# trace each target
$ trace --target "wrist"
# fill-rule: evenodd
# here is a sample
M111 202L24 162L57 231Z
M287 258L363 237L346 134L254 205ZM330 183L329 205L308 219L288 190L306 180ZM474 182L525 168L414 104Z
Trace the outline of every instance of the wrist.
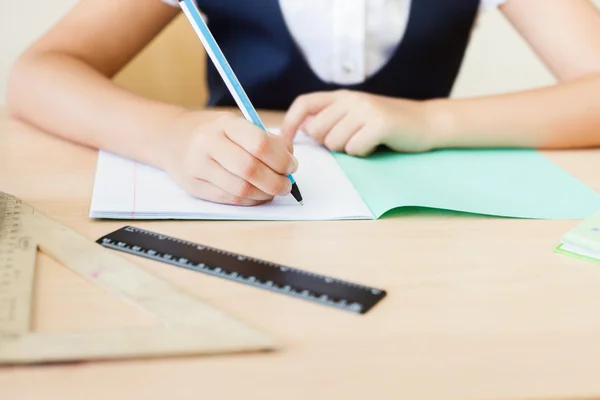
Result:
M156 160L157 167L168 172L172 170L174 166L185 152L191 137L198 128L212 120L219 114L217 111L205 110L181 110L178 112L174 112L169 118L165 119L163 124L160 129L161 133L159 140L155 141L153 159Z
M160 169L166 170L170 164L170 156L173 146L176 141L177 131L178 122L191 112L185 109L174 107L160 114L155 123L156 133L153 138L149 138L149 142L145 145L149 150L149 157L152 161L153 165Z
M425 132L431 149L449 147L457 141L456 117L452 110L451 103L452 100L446 99L433 99L424 101L426 120Z

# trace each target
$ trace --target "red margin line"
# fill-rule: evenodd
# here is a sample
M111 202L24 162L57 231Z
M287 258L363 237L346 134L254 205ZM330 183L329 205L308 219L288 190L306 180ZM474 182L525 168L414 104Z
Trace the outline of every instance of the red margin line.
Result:
M134 161L133 182L133 202L132 209L130 217L133 219L135 218L136 201L137 183L137 163L138 162Z

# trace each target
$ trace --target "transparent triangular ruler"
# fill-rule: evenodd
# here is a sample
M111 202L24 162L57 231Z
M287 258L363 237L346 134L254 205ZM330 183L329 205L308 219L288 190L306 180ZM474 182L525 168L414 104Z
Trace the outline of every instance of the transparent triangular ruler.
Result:
M104 359L142 358L184 355L197 355L272 350L277 347L271 338L164 281L43 214L14 196L0 192L0 364L22 364ZM138 306L155 317L159 322L158 326L71 333L38 333L30 331L36 255L38 249L87 280L102 287L113 295Z

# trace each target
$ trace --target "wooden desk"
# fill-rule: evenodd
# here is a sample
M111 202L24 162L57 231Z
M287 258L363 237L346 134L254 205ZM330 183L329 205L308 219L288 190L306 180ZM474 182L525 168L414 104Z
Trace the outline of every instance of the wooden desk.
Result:
M27 399L320 399L569 398L600 394L600 266L553 253L560 236L578 221L541 221L489 218L432 212L410 212L387 220L324 222L222 222L194 221L134 222L141 227L390 290L388 297L368 314L360 316L135 257L135 262L282 341L282 351L266 354L124 362L110 362L0 369L0 399ZM0 190L14 194L93 240L121 226L126 222L93 221L88 216L97 152L68 143L6 118L3 113L0 124ZM37 331L101 329L154 323L146 315L91 286L42 255L39 262L35 323ZM600 151L553 153L552 158L599 191ZM278 115L267 114L268 124L276 123Z

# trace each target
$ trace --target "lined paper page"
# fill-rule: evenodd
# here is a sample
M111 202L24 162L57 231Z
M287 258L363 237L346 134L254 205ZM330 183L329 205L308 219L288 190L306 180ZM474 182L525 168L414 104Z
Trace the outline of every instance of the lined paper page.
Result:
M297 203L293 196L277 197L270 203L250 207L219 204L201 200L188 194L172 181L164 171L100 150L90 216L96 218L141 219L223 219L246 220L325 220L348 219L372 219L372 214L352 184L347 178L329 151L319 146L309 138L300 134L295 142L294 153L299 162L299 169L294 175L304 199L304 207Z

